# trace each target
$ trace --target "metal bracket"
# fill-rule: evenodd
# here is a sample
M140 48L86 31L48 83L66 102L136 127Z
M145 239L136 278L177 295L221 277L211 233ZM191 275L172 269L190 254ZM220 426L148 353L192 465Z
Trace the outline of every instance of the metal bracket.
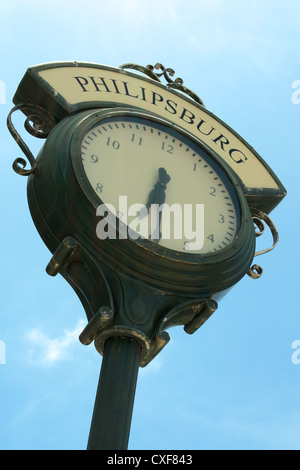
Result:
M101 318L107 319L107 313L100 308L105 305L111 312L112 317L114 313L114 307L112 295L108 282L100 266L75 237L67 236L60 244L54 253L46 268L46 272L51 276L55 276L59 273L63 276L76 292L82 303L88 319L95 321L94 317L100 313Z
M264 212L256 208L251 210L253 217L253 222L257 229L255 232L256 237L259 237L264 234L265 228L264 221L269 229L272 235L273 243L271 247L261 250L255 253L254 257L261 255L273 250L277 246L279 239L279 235L274 223L272 221ZM254 264L247 273L252 279L257 279L261 277L263 273L262 267L256 264Z
M48 112L43 108L39 106L26 103L22 103L12 108L7 118L7 126L12 136L26 156L31 167L30 169L26 169L27 163L25 159L20 157L14 160L12 167L16 173L24 176L28 176L36 171L36 160L29 148L15 128L12 122L12 115L15 111L19 110L28 116L24 124L25 130L35 137L46 139L50 132L55 125L55 122Z

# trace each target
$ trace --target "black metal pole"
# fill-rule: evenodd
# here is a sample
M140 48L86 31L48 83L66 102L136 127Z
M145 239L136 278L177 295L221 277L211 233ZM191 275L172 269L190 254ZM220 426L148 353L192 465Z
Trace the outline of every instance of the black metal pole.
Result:
M135 341L129 338L115 336L109 339L105 343L100 375L93 413L88 443L87 450L127 450L133 408L141 350L140 345Z

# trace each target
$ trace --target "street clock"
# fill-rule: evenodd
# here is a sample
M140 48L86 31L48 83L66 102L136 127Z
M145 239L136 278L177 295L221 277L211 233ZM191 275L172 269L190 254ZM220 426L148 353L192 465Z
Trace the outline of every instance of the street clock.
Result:
M200 141L183 129L166 120L149 113L130 108L115 108L111 110L94 110L87 112L80 112L61 121L51 132L37 159L37 170L41 177L31 176L28 183L28 196L32 215L39 231L52 251L56 249L59 238L76 234L94 256L124 275L132 276L161 292L209 298L231 287L248 271L254 255L255 239L252 217L239 180L230 167ZM136 210L130 215L129 209L136 205ZM159 212L158 217L153 209L154 205Z
M189 334L195 332L217 308L217 303L247 272L252 278L260 277L262 268L252 264L254 256L273 249L278 240L277 230L268 215L287 193L276 175L251 146L226 124L206 109L201 99L178 79L171 79L175 72L160 65L143 67L128 63L118 68L79 62L62 62L41 65L28 69L14 97L15 106L8 118L9 129L27 157L30 165L22 158L16 159L13 166L16 172L28 176L28 201L32 217L41 236L53 255L46 270L51 275L61 274L72 286L81 300L89 322L79 338L84 345L93 342L102 356L105 370L105 347L111 362L114 340L123 342L132 370L148 364L168 342L169 336L165 330L171 326L182 325ZM46 140L37 157L33 156L13 126L11 116L17 108L27 116L25 127L32 134ZM255 253L255 238L263 233L265 223L271 229L274 247ZM100 423L94 418L90 448L109 448L114 438L105 436L95 438ZM100 414L108 418L109 406L104 406ZM131 418L127 416L123 424L127 428ZM128 434L119 445L124 448ZM166 80L166 86L159 80L163 75ZM133 381L130 386L132 405Z

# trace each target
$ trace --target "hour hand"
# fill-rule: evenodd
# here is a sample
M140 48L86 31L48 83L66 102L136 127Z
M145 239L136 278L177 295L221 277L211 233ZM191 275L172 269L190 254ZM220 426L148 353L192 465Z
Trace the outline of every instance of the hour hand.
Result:
M165 192L167 184L171 179L164 168L159 168L158 173L159 178L153 189L148 196L148 200L146 206L142 210L140 214L140 218L142 218L149 213L152 205L155 205L155 209L154 213L152 212L151 218L155 213L156 221L156 226L153 233L151 235L151 239L157 242L161 239L160 224L161 224L162 206L165 201Z
M153 204L162 205L165 201L165 192L167 184L171 179L164 168L159 168L158 173L158 180L155 185L153 189L149 192L148 200L146 206L141 209L139 218L142 218L148 215L150 209Z

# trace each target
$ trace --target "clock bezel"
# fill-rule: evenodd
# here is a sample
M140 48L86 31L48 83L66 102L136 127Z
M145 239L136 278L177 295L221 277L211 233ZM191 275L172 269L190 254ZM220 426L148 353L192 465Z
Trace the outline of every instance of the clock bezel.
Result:
M200 146L196 138L192 136L186 131L173 124L155 116L130 110L125 112L119 110L114 111L104 118L96 119L96 122L83 128L79 132L79 138L82 143L87 140L86 135L96 128L102 125L107 127L120 119L121 120L126 119L134 125L139 123L141 127L151 122L154 128L164 133L169 131L169 135L178 138L175 133L184 138L184 144L188 145L196 151L198 148L199 155L203 160L208 159L206 161L219 177L225 188L229 191L236 213L236 232L238 232L240 225L240 205L236 190L232 182L223 165L218 162L204 146ZM106 203L95 190L90 182L81 159L80 160L75 158L74 165L75 172L79 178L82 188L86 195L92 202L95 208L101 204L106 205ZM159 247L164 247L168 251L164 254L172 259L172 252L176 252L176 259L185 260L192 260L192 256L198 255L203 256L223 250L228 244L221 248L200 253L181 250L171 249L164 244L160 243ZM117 217L111 213L110 209L107 209L108 214L107 219L111 219L111 225L114 232L117 232L119 237L120 232L127 234L127 226L119 218L117 224L114 223ZM151 240L137 238L136 242L142 246L149 248L154 242ZM187 256L181 257L180 252Z
M139 246L144 249L152 251L157 255L180 262L201 264L205 263L208 258L211 263L217 263L224 259L236 254L236 241L242 236L245 216L245 212L249 216L250 212L245 197L242 184L240 182L238 177L224 160L223 160L215 153L203 142L192 134L172 122L152 113L130 108L121 107L115 109L96 111L84 119L77 127L72 138L71 145L71 159L75 174L82 190L87 198L93 206L95 211L100 204L105 204L101 197L97 195L87 177L81 160L78 156L79 148L85 136L92 128L108 119L112 119L116 117L124 117L145 119L166 127L176 131L191 141L205 152L225 174L233 188L236 199L235 205L237 210L238 224L239 225L235 239L227 246L215 252L198 254L198 253L178 251L159 245L152 241L147 239L142 239L133 240L129 238L134 244ZM111 219L113 224L114 217L111 213ZM119 228L114 225L114 230ZM125 225L120 221L121 226Z

